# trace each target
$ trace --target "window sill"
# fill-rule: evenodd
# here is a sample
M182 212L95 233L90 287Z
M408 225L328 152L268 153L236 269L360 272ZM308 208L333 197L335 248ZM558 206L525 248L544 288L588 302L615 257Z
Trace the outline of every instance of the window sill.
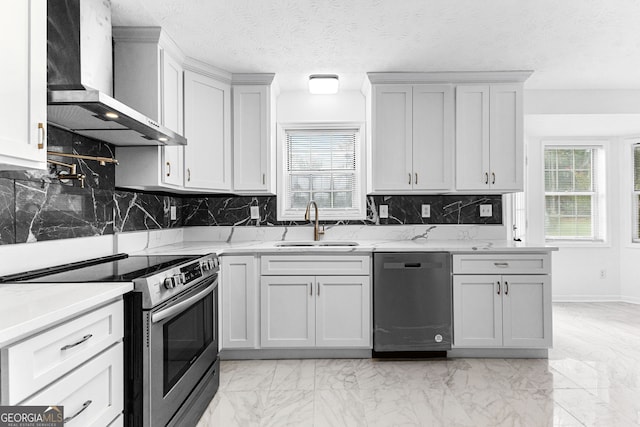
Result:
M612 244L607 241L578 241L556 240L546 240L545 243L546 245L553 246L561 248L563 247L568 248L611 248Z

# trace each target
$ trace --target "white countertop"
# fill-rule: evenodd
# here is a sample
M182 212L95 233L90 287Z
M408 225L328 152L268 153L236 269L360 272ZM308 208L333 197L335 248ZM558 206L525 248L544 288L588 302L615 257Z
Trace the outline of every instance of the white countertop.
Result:
M144 250L132 254L173 254L196 255L209 253L228 254L321 253L337 253L341 254L350 253L393 252L430 252L443 251L459 253L538 252L556 251L558 248L541 245L534 245L506 240L435 240L415 239L413 240L357 240L358 246L325 246L321 247L307 246L296 246L288 247L276 246L286 242L282 241L242 241L232 242L210 241L185 241Z
M57 323L73 317L116 298L133 289L133 283L60 283L56 284L36 283L21 283L17 284L0 284L0 347L52 326Z

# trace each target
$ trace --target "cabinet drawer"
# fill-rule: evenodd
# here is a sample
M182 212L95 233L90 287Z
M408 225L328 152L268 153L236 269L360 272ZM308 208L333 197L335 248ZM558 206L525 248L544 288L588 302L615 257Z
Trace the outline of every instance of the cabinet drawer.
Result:
M310 255L288 255L286 256L265 256L261 257L261 275L370 275L370 257L366 256L320 255L322 256Z
M466 255L453 255L453 274L550 274L551 270L549 254L503 254L481 255L470 254Z
M123 302L120 300L78 317L2 350L2 400L3 404L14 405L43 387L49 384L123 338Z
M23 405L64 406L65 426L71 427L78 426L106 426L114 420L123 410L123 393L124 389L123 368L123 343L118 343L106 351L63 378L20 404Z

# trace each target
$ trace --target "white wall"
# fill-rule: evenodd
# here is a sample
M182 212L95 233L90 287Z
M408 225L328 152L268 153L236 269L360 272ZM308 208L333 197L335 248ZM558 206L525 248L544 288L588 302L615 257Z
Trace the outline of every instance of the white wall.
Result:
M631 167L630 146L632 141L623 137L630 135L640 135L640 91L525 91L525 133L527 160L527 237L529 241L541 242L544 238L544 194L542 141L550 139L605 139L610 142L607 158L607 209L608 219L607 242L580 246L563 244L553 256L553 297L554 301L617 300L640 303L640 244L631 244ZM600 276L604 269L605 277Z
M338 122L365 122L365 99L363 94L359 91L341 91L334 95L313 95L305 91L294 91L290 92L284 92L279 95L277 101L277 123Z

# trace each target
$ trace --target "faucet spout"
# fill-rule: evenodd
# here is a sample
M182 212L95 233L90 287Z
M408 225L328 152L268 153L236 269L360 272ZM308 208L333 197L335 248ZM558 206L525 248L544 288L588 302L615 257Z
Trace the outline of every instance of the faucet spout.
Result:
M318 241L321 234L324 234L324 225L320 231L319 224L318 207L315 201L311 200L308 204L306 208L305 217L304 217L306 221L310 221L310 208L312 204L314 207L315 214L314 233L314 241Z

